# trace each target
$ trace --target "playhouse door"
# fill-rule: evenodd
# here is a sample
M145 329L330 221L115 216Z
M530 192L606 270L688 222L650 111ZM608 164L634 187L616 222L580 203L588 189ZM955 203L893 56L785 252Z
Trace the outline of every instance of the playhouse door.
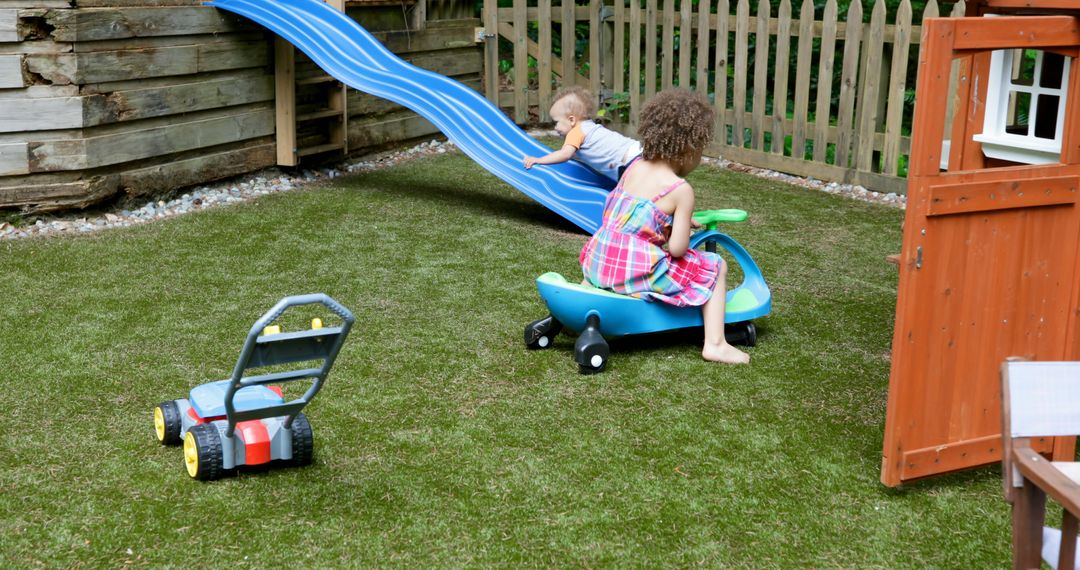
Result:
M981 130L989 64L989 48L1048 49L1073 55L1080 40L1080 28L1073 17L1004 17L927 20L921 49L908 202L905 220L883 451L881 482L891 486L915 479L999 461L1001 457L999 363L1013 355L1039 360L1080 360L1077 344L1078 268L1080 169L1077 59L1073 56L1060 164L989 168L972 136ZM955 57L962 62L947 173L940 168L951 63ZM1040 441L1043 450L1060 455L1071 453L1072 438Z

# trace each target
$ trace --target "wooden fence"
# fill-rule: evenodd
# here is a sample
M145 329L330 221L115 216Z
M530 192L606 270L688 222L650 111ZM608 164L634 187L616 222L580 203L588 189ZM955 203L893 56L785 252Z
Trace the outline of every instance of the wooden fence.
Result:
M905 101L906 92L914 87L921 25L913 25L911 4L904 0L893 16L887 15L884 0L877 0L865 18L861 2L852 2L844 20L839 20L836 0L830 0L816 19L813 0L804 0L796 13L789 0L783 0L775 15L768 0L759 0L753 14L749 0L700 0L696 8L690 0L647 0L644 6L637 2L590 0L587 5L570 0L554 7L551 0L515 0L510 8L497 8L497 0L484 0L484 30L508 41L510 47L500 55L499 41L488 41L485 53L485 87L488 97L510 110L518 123L528 122L530 107L536 106L539 120L546 121L551 90L573 80L601 96L601 104L629 104L628 122L614 121L615 128L634 135L640 107L659 90L679 86L708 93L717 111L717 140L710 152L743 163L821 179L861 184L877 191L903 193L910 138L904 134L914 107ZM587 48L578 54L574 42L580 34L562 32L579 23L588 23ZM499 59L513 60L508 89L500 87ZM941 11L936 0L931 0L922 17L937 17ZM963 15L964 2L953 4L951 15ZM559 51L552 45L557 31Z

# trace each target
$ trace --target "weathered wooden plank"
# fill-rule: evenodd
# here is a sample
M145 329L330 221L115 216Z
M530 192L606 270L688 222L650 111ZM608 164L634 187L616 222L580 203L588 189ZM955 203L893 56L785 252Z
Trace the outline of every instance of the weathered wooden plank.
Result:
M900 138L904 117L904 93L907 88L907 60L910 41L910 30L912 30L912 1L903 0L896 12L896 41L892 49L892 67L889 79L889 107L886 112L885 131L885 148L882 152L882 160L886 164L881 170L882 174L896 175L900 167Z
M20 132L79 128L83 126L83 105L86 97L61 97L59 98L42 98L14 100L5 100L0 106L0 132Z
M269 54L269 44L264 40L247 42L230 42L226 41L200 45L198 53L198 72L202 72L265 66L270 63Z
M275 130L276 164L284 166L295 166L299 163L296 119L297 115L296 106L297 102L296 87L296 65L295 48L286 40L279 36L274 39L275 53L274 58Z
M746 89L748 56L749 6L748 0L739 0L737 7L735 46L735 70L733 90L733 109L734 115L732 145L741 147L745 144L743 121L743 113L746 108Z
M47 177L43 180L41 176L23 177L26 184L7 186L0 188L0 205L7 207L17 207L28 213L40 213L68 209L85 208L116 194L119 187L119 175L104 175L90 176L73 180L55 179Z
M513 42L514 50L514 90L516 95L514 109L514 119L516 123L523 124L528 121L528 103L525 94L528 88L528 79L527 22L525 17L526 0L513 0L514 10L513 22L516 36Z
M63 86L47 85L33 85L20 89L12 89L0 90L0 101L42 98L69 97L79 96L80 92L78 87L67 85Z
M215 42L209 44L109 51L54 54L33 54L26 56L26 65L30 72L40 75L46 81L57 84L83 84L192 74L201 72L264 66L269 62L267 42L253 42Z
M73 45L69 43L58 43L50 41L41 41L25 39L16 43L0 43L0 56L5 55L26 55L40 53L64 53L73 51Z
M372 33L383 45L396 54L402 55L414 52L421 52L452 48L472 47L475 51L477 47L475 40L475 28L481 25L481 21L477 19L469 19L444 22L428 22L428 27L421 31L397 31ZM494 28L486 31L494 32Z
M629 66L629 83L628 88L630 95L630 120L631 128L636 131L640 116L641 100L641 14L640 3L631 1L629 18L630 24L630 36L628 48Z
M19 18L17 9L0 9L0 43L5 42L19 42L22 38L19 32Z
M719 17L717 21L717 32L715 44L715 66L714 75L715 79L714 90L715 133L721 143L727 143L726 113L727 109L728 77L728 53L730 22L729 5L728 0L718 0L717 10Z
M538 63L538 85L540 102L538 108L540 122L545 123L550 122L550 103L552 92L552 66L551 61L552 57L547 55L552 53L551 0L539 0L538 44L539 54L535 57Z
M769 0L759 0L758 8L754 50L755 56L753 91L753 116L751 124L752 146L758 150L764 150L766 103L770 37L768 31L768 25L771 9L771 4Z
M53 8L71 8L74 2L70 0L0 0L0 7L7 9L30 9Z
M25 174L30 173L28 148L28 144L24 142L18 143L0 144L0 176L7 176L14 175Z
M363 121L350 121L349 128L349 147L356 149L361 148L376 147L422 137L426 137L439 132L437 128L425 119L412 113L402 113L393 115L376 117Z
M239 175L271 166L275 164L275 144L265 139L257 139L255 145L206 154L178 160L169 160L157 165L133 170L122 171L119 175L119 190L130 196L154 195L180 188L209 182Z
M625 92L625 79L624 69L626 61L626 32L627 12L625 0L615 0L614 5L614 46L613 69L614 75L613 88L616 93Z
M830 122L831 112L831 97L835 50L837 10L836 0L828 0L823 15L823 29L820 47L817 84L818 90L815 107L815 123L813 153L813 160L820 163L824 163L827 156L827 129Z
M0 55L0 89L13 88L21 88L26 85L23 72L23 56L19 55Z
M645 101L650 100L656 94L657 66L657 18L656 1L647 2L645 14L645 67L644 71L645 75Z
M427 52L408 55L405 60L418 67L449 76L455 76L481 72L483 68L480 54L477 50L470 48L462 48Z
M182 46L220 44L234 45L244 43L267 42L269 37L264 31L248 32L217 35L212 34L185 36L166 36L109 40L90 42L75 42L64 45L70 45L73 52L112 52L130 50L144 50Z
M810 32L814 14L814 0L802 0L799 23L799 37L797 53L794 106L794 124L792 134L792 151L791 156L800 159L805 157L805 144L808 132L807 127L810 85L810 73L812 54L813 38Z
M675 18L674 9L674 0L663 0L662 25L662 46L663 52L661 66L662 64L662 76L661 89L668 89L672 87L673 83L673 67L675 58L674 49L674 22Z
M198 71L198 47L193 45L147 50L131 50L74 54L35 54L26 56L26 64L29 71L39 75L46 81L56 84L78 84L148 77L191 74Z
M858 119L853 145L852 161L857 169L870 172L873 162L873 148L863 143L873 137L878 121L879 70L882 64L883 50L882 36L885 23L885 7L884 0L877 0L873 8L870 25L864 43L865 62L862 75L863 85L858 101L859 107L857 115Z
M783 125L787 119L788 85L790 45L791 35L791 6L789 0L782 0L779 13L780 25L777 34L775 74L773 86L773 120L770 149L772 153L783 154L786 140L786 133Z
M85 126L91 126L227 107L274 100L273 78L268 75L245 74L234 78L220 78L204 81L196 80L179 84L126 90L85 98Z
M494 104L498 104L499 78L499 58L498 49L499 39L498 35L499 21L497 0L483 0L484 29L487 35L484 42L485 96Z
M580 82L576 72L579 67L576 58L576 27L575 0L561 0L560 14L561 55L565 72L562 78L562 86L568 86ZM493 2L496 0L487 0Z
M136 123L132 129L117 130L108 134L78 139L31 142L30 147L30 172L48 172L94 168L199 148L204 148L269 135L274 132L274 113L271 108L265 108L239 114L163 125L151 128L139 129Z
M47 13L45 20L53 29L51 36L57 42L79 42L162 36L179 36L247 31L258 29L252 22L230 13L203 6L173 6L153 8L136 7L126 8L81 8L77 10L52 10Z
M700 0L698 6L697 33L697 43L696 47L697 51L696 70L696 90L701 93L706 94L710 92L709 88L708 73L709 51L710 44L709 40L710 30L709 22L710 18L710 0Z
M692 41L693 37L692 28L693 24L692 19L692 4L691 0L680 0L679 57L679 62L678 85L683 88L689 89L691 85L691 62L693 51Z
M849 6L847 18L849 24L845 38L842 75L841 76L837 125L840 131L840 136L836 145L836 165L843 167L848 167L853 133L853 116L855 105L856 84L858 73L860 46L862 34L859 27L851 24L862 22L862 12L861 3L854 3Z
M368 115L384 115L408 110L406 108L386 99L350 89L348 93L348 107L350 120L366 120ZM453 78L464 85L478 91L483 90L482 79L478 74L469 76L457 76ZM512 98L510 104L512 105Z
M594 97L598 97L601 87L602 81L601 46L602 48L601 34L602 30L600 20L600 11L602 4L602 0L591 0L590 4L589 19L590 27L589 44L589 85Z

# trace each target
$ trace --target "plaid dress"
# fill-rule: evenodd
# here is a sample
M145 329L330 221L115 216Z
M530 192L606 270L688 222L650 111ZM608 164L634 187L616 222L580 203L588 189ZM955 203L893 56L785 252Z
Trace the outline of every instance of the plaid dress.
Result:
M710 298L717 278L720 258L717 254L690 249L680 258L675 258L663 247L666 243L665 229L670 229L673 218L655 205L657 201L684 183L680 180L666 188L651 200L636 197L624 192L621 179L619 184L608 196L604 209L602 226L585 245L579 258L586 281L596 287L651 301L658 301L677 306L702 306Z

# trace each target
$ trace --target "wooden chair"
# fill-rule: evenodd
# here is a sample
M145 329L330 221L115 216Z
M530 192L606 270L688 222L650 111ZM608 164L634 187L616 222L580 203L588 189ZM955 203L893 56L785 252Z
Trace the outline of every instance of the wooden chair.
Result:
M1080 500L1080 463L1049 461L1033 447L1045 448L1043 437L1080 435L1080 362L1034 362L1010 358L1001 366L1003 418L1003 463L1002 470L1006 500L1012 504L1013 568L1039 568L1042 556L1054 568L1077 568L1075 561ZM1047 494L1064 508L1060 546L1056 554L1043 552L1043 529Z

